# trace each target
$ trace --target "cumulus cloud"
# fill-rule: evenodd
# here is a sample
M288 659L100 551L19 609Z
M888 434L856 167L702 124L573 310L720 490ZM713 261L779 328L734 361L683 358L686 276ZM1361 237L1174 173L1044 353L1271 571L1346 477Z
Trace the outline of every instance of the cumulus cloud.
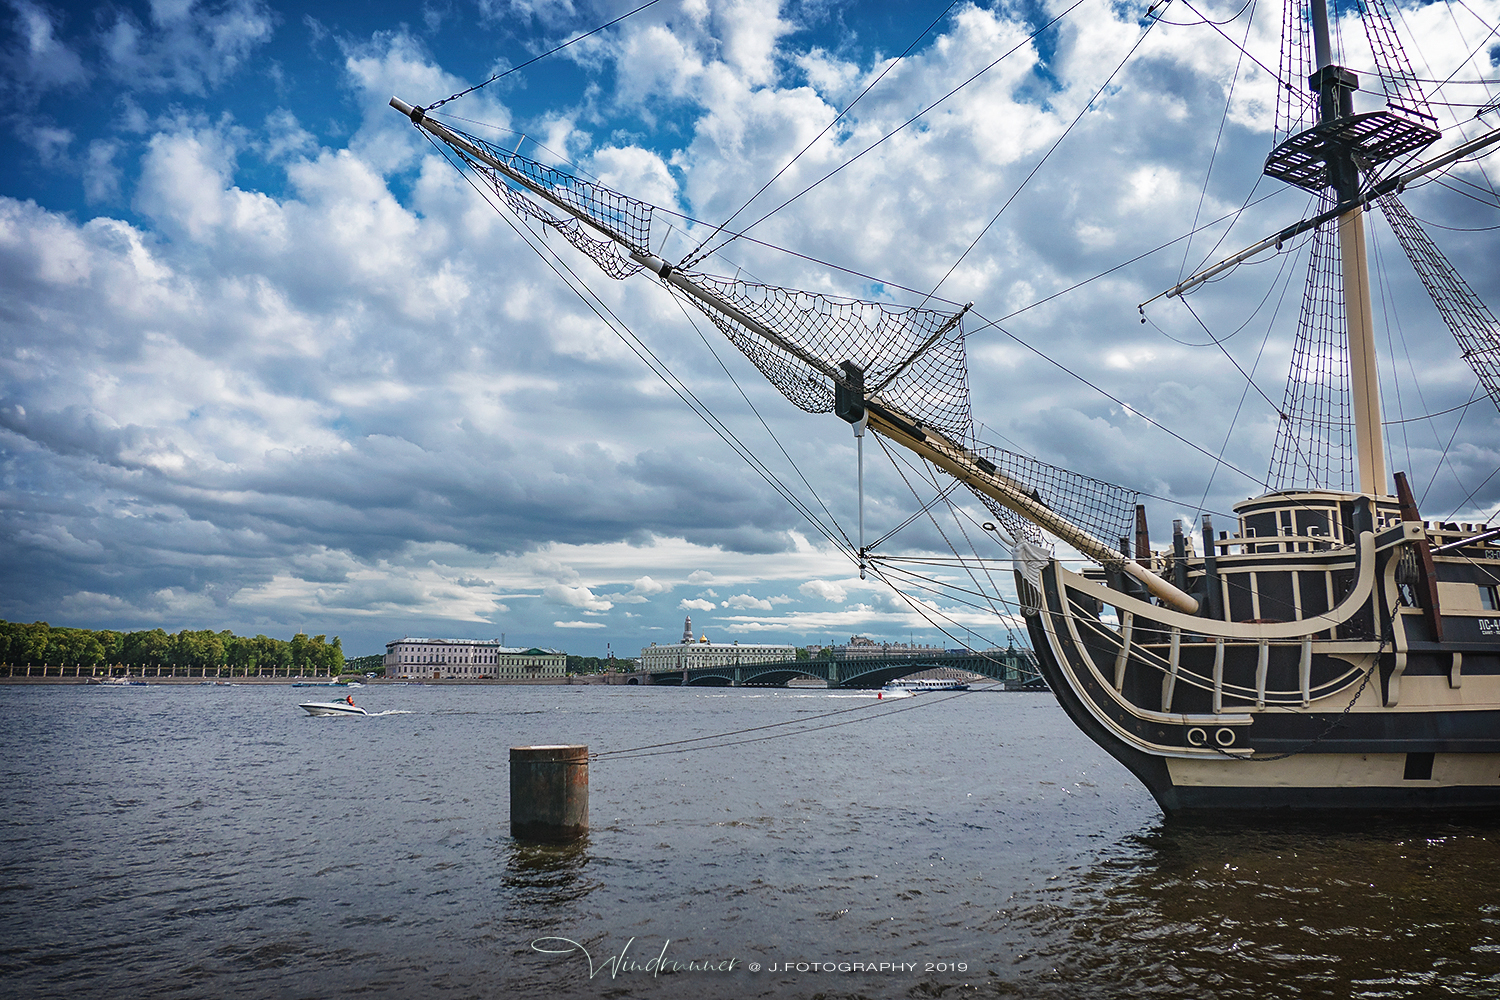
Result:
M684 599L678 605L679 609L688 610L713 611L718 607L714 602L708 600L696 599Z
M769 611L777 604L792 603L792 599L782 595L759 598L746 593L733 596L721 602L721 606L737 610L754 609Z
M613 602L595 596L587 586L568 586L560 584L550 584L542 588L543 596L554 602L584 609L590 611L606 611L613 607Z
M636 594L648 597L668 592L672 589L671 585L657 582L649 576L642 576L633 582L632 591Z
M838 583L822 580L811 580L799 585L799 592L809 597L821 598L832 603L843 603L848 595L846 589Z
M146 90L177 91L200 95L217 86L238 70L250 54L271 39L277 17L261 0L227 0L218 4L188 3L152 4L149 20L142 22L129 10L115 10L112 24L105 28L100 40L108 73L130 86Z

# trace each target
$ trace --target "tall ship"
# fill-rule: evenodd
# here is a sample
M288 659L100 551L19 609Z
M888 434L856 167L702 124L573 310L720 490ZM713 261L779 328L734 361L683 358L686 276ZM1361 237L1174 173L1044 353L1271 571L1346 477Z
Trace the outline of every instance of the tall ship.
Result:
M1369 0L1339 22L1346 34L1363 26L1375 75L1339 64L1325 0L1289 0L1280 78L1300 84L1278 90L1277 142L1265 160L1265 176L1311 193L1312 212L1164 292L1158 300L1179 299L1296 238L1311 241L1309 277L1275 452L1290 472L1273 489L1235 505L1233 523L1176 524L1169 549L1152 550L1143 511L1129 490L982 442L970 409L963 326L969 310L907 307L779 287L708 273L693 255L674 264L652 251L653 205L487 142L397 97L390 103L455 158L487 200L527 224L551 228L617 280L645 273L709 319L794 405L848 421L861 445L869 434L906 450L965 486L994 517L983 526L1009 553L1019 605L1045 681L1075 725L1134 773L1168 815L1218 817L1368 811L1443 815L1500 811L1500 527L1424 519L1405 474L1386 469L1365 219L1377 209L1390 225L1491 402L1500 406L1500 325L1401 202L1407 186L1498 147L1500 130L1446 143L1383 0ZM1348 438L1354 482L1341 481L1327 458ZM1350 419L1330 415L1330 384L1347 385ZM859 568L890 578L862 535ZM1384 102L1377 110L1356 113L1354 95L1363 90Z

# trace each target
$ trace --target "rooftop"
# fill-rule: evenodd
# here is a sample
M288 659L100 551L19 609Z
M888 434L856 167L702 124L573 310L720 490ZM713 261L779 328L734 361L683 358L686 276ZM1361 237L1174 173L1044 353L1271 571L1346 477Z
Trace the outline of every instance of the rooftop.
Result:
M548 655L566 655L564 651L550 648L534 647L515 647L501 646L499 639L474 639L423 637L406 636L400 639L390 641L386 644L388 649L401 643L416 643L436 645L483 645L495 652L507 654L519 654L532 653Z

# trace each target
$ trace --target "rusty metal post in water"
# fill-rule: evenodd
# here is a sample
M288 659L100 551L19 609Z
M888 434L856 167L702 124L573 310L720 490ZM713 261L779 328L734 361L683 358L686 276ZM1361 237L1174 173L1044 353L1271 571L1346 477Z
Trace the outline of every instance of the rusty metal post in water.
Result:
M543 745L510 748L510 782L511 834L518 840L554 842L573 840L586 835L588 828L588 747L584 745Z

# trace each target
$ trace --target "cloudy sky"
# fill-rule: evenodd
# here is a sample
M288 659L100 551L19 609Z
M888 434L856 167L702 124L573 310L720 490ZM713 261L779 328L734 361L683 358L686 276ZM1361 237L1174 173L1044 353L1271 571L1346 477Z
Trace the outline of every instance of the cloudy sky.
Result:
M591 655L677 639L685 613L714 639L805 643L858 634L951 643L898 596L868 580L664 385L387 102L432 103L624 14L641 0L449 0L429 3L4 2L0 23L5 168L0 185L0 618L80 626L341 634L349 654L376 652L401 634L499 637ZM1142 4L1081 0L972 4L664 0L444 108L474 132L698 220L721 222L793 160L741 219L755 219L847 164L702 266L777 284L905 302L975 303L967 347L975 416L990 441L1148 494L1154 537L1204 508L1220 516L1263 485L1283 387L1305 260L1294 247L1195 294L1194 309L1224 349L1177 303L1135 307L1188 272L1303 216L1308 196L1258 176L1272 137L1280 5L1175 0L1148 32ZM1375 220L1378 315L1388 429L1391 468L1408 470L1428 517L1490 519L1500 502L1495 408L1485 402L1427 420L1410 420L1464 404L1476 387L1394 241ZM855 443L845 423L797 411L649 278L614 283L554 236L557 252L792 491L855 534ZM1472 120L1500 79L1500 0L1398 7L1417 75L1429 78L1448 144L1500 119ZM1500 304L1492 157L1407 194L1407 204L1487 303ZM884 535L916 507L902 474L873 444L867 455L869 533ZM979 642L1006 641L1004 620L937 598L934 606ZM944 533L922 520L888 543L892 552L944 551ZM704 233L681 224L658 237L678 260ZM1187 241L1169 242L1250 202L1254 208ZM878 77L846 118L813 139Z

